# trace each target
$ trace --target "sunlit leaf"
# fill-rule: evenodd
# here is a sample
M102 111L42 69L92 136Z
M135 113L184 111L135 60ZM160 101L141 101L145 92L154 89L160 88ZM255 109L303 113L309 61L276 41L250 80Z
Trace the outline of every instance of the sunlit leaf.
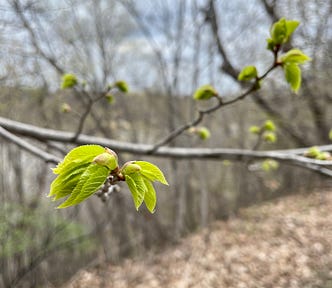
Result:
M288 63L301 64L311 60L311 58L309 57L300 50L298 49L292 49L282 56L281 59L280 59L282 63L287 65Z
M57 167L53 169L54 174L59 174L64 171L67 167L69 165L73 165L73 163L90 163L96 156L105 152L105 148L101 146L97 145L85 145L74 148L70 151L65 157L57 166Z
M247 66L245 67L244 67L238 76L238 80L241 81L249 81L257 77L257 70L255 66Z
M77 185L66 201L57 208L65 208L70 206L77 205L97 191L104 183L109 174L109 170L107 167L96 164L90 164L87 168L80 178L80 179Z
M155 190L151 182L151 181L146 178L143 177L144 182L147 189L145 193L144 200L144 202L148 210L152 213L154 213L157 199Z
M197 100L207 100L218 95L218 93L213 86L209 85L202 85L204 86L199 87L195 92L193 96L194 99Z
M137 209L138 211L138 209L143 202L147 188L142 177L138 172L128 175L126 175L125 180L127 184L132 195L136 210Z
M298 92L298 91L301 86L301 70L297 64L289 63L291 64L284 65L283 67L286 81L290 84L291 88L295 93Z
M151 181L158 181L163 184L168 185L168 183L162 171L155 165L149 162L143 161L135 161L135 164L139 165L141 168L141 169L140 173L145 177Z

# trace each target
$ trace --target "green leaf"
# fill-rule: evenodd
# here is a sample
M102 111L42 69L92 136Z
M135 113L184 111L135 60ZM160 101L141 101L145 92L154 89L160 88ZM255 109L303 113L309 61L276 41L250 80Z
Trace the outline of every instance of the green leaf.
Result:
M265 134L264 132L263 138L266 142L273 143L275 143L277 141L277 137L275 133L273 132L266 132Z
M268 120L266 121L265 121L264 125L264 129L267 131L272 131L272 132L276 130L276 127L273 121L272 120Z
M127 184L132 195L136 210L140 207L144 200L145 194L147 190L147 188L145 185L142 175L138 172L125 176L125 181Z
M105 96L106 98L109 103L110 104L114 104L115 103L115 99L113 95L109 93Z
M241 81L249 81L257 77L257 70L255 66L247 66L245 67L244 67L238 76L238 80Z
M277 22L275 22L272 26L270 33L272 39L275 44L280 44L284 43L286 38L287 38L287 31L286 20L284 17Z
M292 34L298 26L300 22L293 20L286 20L284 17L277 22L273 24L270 31L271 39L270 43L272 43L275 45L280 45L286 43L289 39Z
M207 100L218 95L218 93L213 86L209 85L202 85L204 86L199 87L195 92L193 96L194 99L197 100Z
M267 44L266 49L273 51L275 46L275 44L272 38L268 38L267 40L266 38Z
M69 74L64 74L62 77L61 89L66 89L71 88L77 85L78 81L76 76L73 74L67 73Z
M96 164L90 164L80 178L78 184L70 195L65 202L61 204L58 208L64 208L78 204L89 197L99 189L105 182L109 174L109 170L107 167Z
M311 60L311 58L309 57L300 50L298 49L292 49L282 56L280 60L281 60L282 63L287 65L287 64L291 63L298 64L302 64L306 62Z
M286 20L287 35L288 39L296 29L299 26L300 22L295 20Z
M140 173L145 177L151 181L158 181L163 184L168 185L168 183L162 171L155 165L149 162L143 161L135 161L135 164L139 165L141 168L141 169Z
M249 132L253 134L260 134L261 132L261 128L255 125L253 126L252 126L249 128Z
M129 89L128 85L125 81L121 80L122 81L118 81L114 83L114 88L115 86L118 90L119 88L119 91L126 93L130 90Z
M144 200L146 206L148 210L152 213L154 213L157 200L156 193L151 181L146 178L143 177L143 180L145 185L147 189L145 193Z
M96 156L105 152L105 148L101 146L97 145L85 145L74 148L70 151L65 157L57 166L57 167L52 169L55 174L59 174L66 170L68 166L72 165L72 163L80 164L85 163L91 163Z
M297 64L291 63L283 66L286 81L290 84L292 90L296 93L297 93L301 85L301 70Z
M197 129L197 133L199 137L203 140L209 139L211 137L211 133L210 133L209 129L208 129L205 127L200 127Z
M48 197L53 197L53 200L56 200L66 196L70 194L73 190L79 181L80 177L90 164L88 163L79 164L75 163L71 163L71 165L68 165L66 170L64 172L57 176L57 177L51 184L51 188Z

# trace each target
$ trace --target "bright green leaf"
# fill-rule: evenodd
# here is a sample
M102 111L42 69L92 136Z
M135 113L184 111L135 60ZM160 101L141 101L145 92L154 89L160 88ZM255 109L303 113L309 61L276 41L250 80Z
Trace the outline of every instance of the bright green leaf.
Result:
M272 131L272 132L276 130L276 127L273 121L272 120L268 120L266 121L265 121L264 125L264 129L268 131Z
M266 142L273 143L275 143L277 141L277 137L275 133L273 132L266 132L265 134L264 132L263 138Z
M271 28L270 34L272 39L271 39L274 45L280 45L286 43L289 39L292 34L298 26L300 22L293 20L287 20L283 18L279 20L280 21L274 23Z
M85 163L89 163L93 161L93 160L96 156L105 152L105 148L101 146L97 145L85 145L74 148L70 151L65 157L57 166L57 167L53 169L54 174L59 174L63 172L67 167L68 165L72 165L72 163L78 163L76 164Z
M118 88L121 92L127 93L129 90L128 84L125 81L121 80L122 81L118 81L114 83L114 87Z
M288 63L301 64L311 60L311 58L304 54L301 50L297 49L292 49L282 56L280 60L281 60L282 63L287 65Z
M207 100L218 95L218 93L215 89L215 88L210 85L204 85L202 86L196 90L193 96L194 99L197 100Z
M275 46L275 44L272 38L268 38L267 40L266 38L267 44L266 49L273 51Z
M257 70L255 66L247 66L245 67L244 67L238 76L238 80L241 81L249 81L257 77Z
M79 182L67 200L57 208L64 208L78 204L89 197L99 189L105 182L109 174L109 170L107 167L96 164L90 164L80 178Z
M251 126L249 129L249 132L253 134L260 134L261 132L261 128L257 126L253 125L255 126Z
M78 81L76 76L73 74L67 73L69 74L64 74L62 77L61 89L65 89L72 88L77 85Z
M275 44L280 44L284 43L286 38L287 38L287 31L286 20L284 17L277 22L274 23L271 28L270 34L272 39Z
M88 163L79 164L75 163L71 163L71 165L68 165L66 170L64 172L57 176L57 177L51 184L51 188L48 197L53 197L54 201L55 200L59 199L68 195L72 192L79 181L79 180L81 176L90 164Z
M209 139L211 137L211 133L210 133L209 129L208 129L205 127L200 127L196 130L198 131L196 132L201 139L204 140Z
M143 177L144 182L147 189L145 193L144 200L146 206L148 210L152 213L154 213L157 200L156 195L156 193L151 181L146 178Z
M145 177L151 181L158 181L163 184L168 185L168 183L164 175L160 169L155 165L149 162L143 161L135 161L135 164L139 165L141 168L141 169L140 173Z
M301 70L297 64L289 63L291 64L284 65L283 67L286 81L290 84L291 88L295 93L298 92L299 89L301 85Z
M125 176L125 181L127 184L132 195L135 206L137 210L143 202L147 188L145 185L142 175L138 172Z
M287 35L288 39L296 29L299 26L300 22L295 20L286 20Z

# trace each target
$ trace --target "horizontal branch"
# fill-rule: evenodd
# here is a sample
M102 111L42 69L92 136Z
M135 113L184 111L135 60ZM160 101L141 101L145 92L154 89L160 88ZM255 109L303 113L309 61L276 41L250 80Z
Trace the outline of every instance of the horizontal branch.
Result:
M118 152L142 155L152 155L157 157L161 157L181 159L201 159L220 160L243 161L250 161L250 160L271 158L279 161L297 165L306 166L311 169L312 165L321 166L332 166L332 161L325 161L312 159L302 156L309 148L304 148L284 150L262 151L256 151L241 149L213 148L200 148L178 147L161 147L151 154L152 145L118 141L100 137L96 137L82 134L76 139L73 138L74 133L44 128L0 117L0 126L13 133L33 138L43 142L47 141L51 141L81 145L86 144L96 144L108 147ZM332 151L332 145L319 146L320 151ZM26 142L20 138L14 141L23 145L19 140ZM47 159L46 154L44 159Z

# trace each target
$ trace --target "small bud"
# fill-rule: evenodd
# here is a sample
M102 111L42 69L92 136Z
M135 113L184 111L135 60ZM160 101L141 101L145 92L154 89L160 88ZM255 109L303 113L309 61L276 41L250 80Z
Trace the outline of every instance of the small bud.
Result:
M249 132L253 134L260 134L261 132L261 128L257 126L252 126L249 128Z
M264 129L267 131L272 131L272 132L276 130L276 127L274 123L272 122L274 121L268 120L264 123Z
M275 143L277 139L277 137L275 133L271 132L266 132L265 134L264 132L263 138L266 142L273 143Z
M205 127L200 127L197 132L197 133L202 140L205 140L210 138L211 136L211 134L209 130Z
M67 73L69 74L64 74L62 77L61 89L65 89L72 88L77 85L78 81L76 76L73 74L71 74Z
M129 175L140 171L141 169L141 167L139 165L135 164L135 161L128 161L130 162L126 162L121 169L121 172L125 175Z
M317 146L312 146L314 147L310 147L307 152L305 152L304 156L311 158L317 158L321 152Z
M279 167L279 163L276 161L272 159L268 159L264 161L263 161L261 165L262 169L267 172L274 170L277 170Z
M117 158L117 156L114 151L111 150L107 148L104 149L107 151L97 156L93 159L93 163L95 163L99 165L108 167L111 171L112 171L118 167Z
M61 112L66 113L70 113L72 111L71 106L67 103L63 103L61 107Z
M114 83L114 87L115 87L120 91L124 93L127 93L129 90L128 86L126 82L121 80L122 81L118 81Z
M330 160L331 156L332 155L328 152L320 152L315 158L318 160Z
M115 99L113 95L109 93L105 96L107 100L110 104L114 104L115 103Z
M214 97L218 96L218 92L215 89L215 88L210 85L204 85L202 86L196 90L193 96L194 99L197 100L207 100L213 97Z

